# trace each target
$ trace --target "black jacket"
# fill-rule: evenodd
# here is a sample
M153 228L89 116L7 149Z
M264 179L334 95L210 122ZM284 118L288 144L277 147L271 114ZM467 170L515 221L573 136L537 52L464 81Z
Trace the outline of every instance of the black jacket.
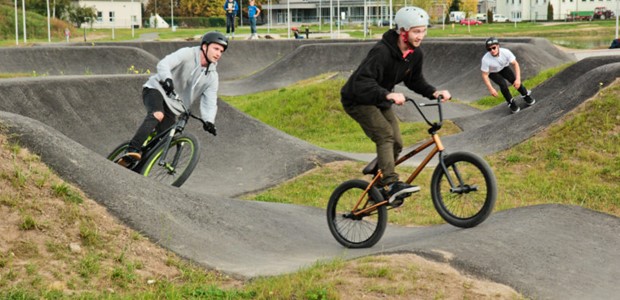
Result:
M386 95L393 91L395 85L402 82L411 90L433 100L433 94L437 89L426 82L422 73L423 51L418 47L404 59L397 43L399 35L395 30L388 30L381 39L369 52L358 68L349 78L341 90L341 101L344 106L361 105L374 105L380 108L387 108L393 105L391 101L386 100Z

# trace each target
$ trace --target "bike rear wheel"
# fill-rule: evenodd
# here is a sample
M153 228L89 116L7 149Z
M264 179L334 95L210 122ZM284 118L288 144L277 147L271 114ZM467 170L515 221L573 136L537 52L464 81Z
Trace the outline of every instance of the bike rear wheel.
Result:
M492 213L497 195L497 186L495 177L489 165L481 158L473 153L465 152L456 152L445 156L444 161L448 175L439 164L433 173L431 181L431 193L434 206L442 218L447 222L455 226L463 228L471 228L483 222ZM454 189L450 184L448 177L454 184Z
M130 141L125 141L118 146L108 154L107 159L114 162L115 163L117 163L120 158L125 154L125 152L129 145Z
M385 231L387 222L387 210L385 205L380 206L369 212L357 216L353 215L353 209L360 198L363 194L369 183L363 180L350 180L343 183L334 190L329 200L327 208L327 219L329 228L332 234L339 243L348 248L366 248L375 245L381 238ZM377 188L372 187L364 197L358 208L358 211L371 206L376 203L383 201L383 197Z
M199 161L200 153L200 145L196 137L188 132L184 134L174 137L169 146L164 165L159 165L159 160L164 151L165 143L158 145L147 157L141 172L144 176L152 178L160 182L174 186L179 187L188 179Z
M120 158L124 156L126 152L126 150L129 146L130 141L125 141L127 142L122 143L118 146L109 154L108 153L107 159L115 163L119 162ZM125 167L128 169L132 170L136 172L139 172L140 166L139 167L139 162L135 162Z

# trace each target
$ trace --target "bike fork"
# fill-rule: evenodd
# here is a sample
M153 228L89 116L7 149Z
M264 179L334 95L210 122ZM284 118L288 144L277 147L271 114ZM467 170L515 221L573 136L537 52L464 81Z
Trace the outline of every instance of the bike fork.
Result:
M467 193L478 190L477 186L472 186L465 184L460 173L456 164L452 164L451 167L454 175L458 181L458 185L455 184L453 177L449 171L448 167L445 164L443 157L443 152L439 152L439 161L447 180L450 185L450 192L453 193L462 194Z
M160 166L166 166L167 164L165 161L167 154L169 150L169 147L175 134L176 130L175 128L172 128L164 145L163 153L162 154L159 159L158 164Z

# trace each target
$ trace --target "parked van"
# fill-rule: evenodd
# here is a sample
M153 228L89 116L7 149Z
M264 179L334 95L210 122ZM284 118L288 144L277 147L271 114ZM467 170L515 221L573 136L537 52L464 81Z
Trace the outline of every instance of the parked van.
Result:
M509 21L508 18L501 14L497 14L493 15L493 21L496 22L507 22Z
M449 21L452 22L458 23L461 21L459 20L465 19L466 14L462 11L451 11L449 15Z

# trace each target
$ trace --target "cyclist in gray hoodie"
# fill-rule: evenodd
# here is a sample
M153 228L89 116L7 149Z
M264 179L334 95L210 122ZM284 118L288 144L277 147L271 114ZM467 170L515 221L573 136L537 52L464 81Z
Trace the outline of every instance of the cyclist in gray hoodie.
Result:
M382 38L369 52L358 68L350 77L341 90L341 99L345 112L358 122L365 133L376 145L378 167L384 175L378 184L383 187L382 191L392 206L399 206L407 196L414 192L419 191L419 187L411 185L398 181L399 177L395 170L395 161L402 150L403 144L398 122L392 108L392 104L403 105L406 99L403 93L394 92L394 86L402 82L410 89L419 94L430 99L435 99L441 96L446 100L452 98L447 90L439 91L431 85L427 83L422 73L423 53L419 47L426 34L429 23L429 16L423 9L416 7L403 7L395 15L396 28L385 32Z
M216 65L228 46L228 39L222 34L218 32L208 32L202 38L200 46L182 48L168 55L157 64L157 73L150 77L143 86L143 100L147 113L142 123L131 140L126 153L118 162L121 166L127 166L141 159L140 148L153 130L160 132L173 125L178 115L183 111L182 105L171 98L171 94L174 90L183 100L186 107L190 107L194 101L200 100L200 106L201 118L205 121L204 130L216 136L216 128L214 124L217 111L217 95L219 80Z

